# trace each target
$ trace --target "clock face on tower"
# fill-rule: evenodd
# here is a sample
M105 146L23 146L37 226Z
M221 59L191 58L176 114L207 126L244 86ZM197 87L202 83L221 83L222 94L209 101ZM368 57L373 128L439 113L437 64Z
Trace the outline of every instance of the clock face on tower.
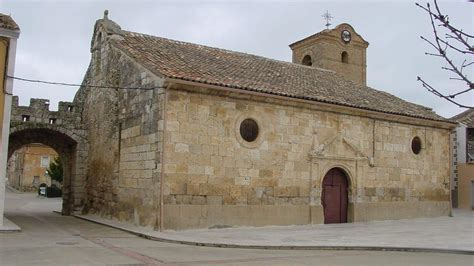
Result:
M341 38L344 42L349 43L351 40L351 33L347 30L343 30L341 33Z

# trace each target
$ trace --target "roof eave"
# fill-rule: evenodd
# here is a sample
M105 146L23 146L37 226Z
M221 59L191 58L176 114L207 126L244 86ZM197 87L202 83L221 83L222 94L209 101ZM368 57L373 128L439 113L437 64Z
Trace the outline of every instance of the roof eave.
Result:
M375 113L393 116L395 117L391 120L398 121L403 118L415 119L425 121L430 121L440 125L439 127L450 129L455 128L458 123L447 120L442 120L416 116L412 116L405 114L393 112L388 112L374 109L355 106L316 99L309 97L301 97L290 95L272 93L259 90L228 85L222 84L217 84L209 83L187 79L183 77L166 77L164 83L165 84L176 83L186 85L193 85L213 89L230 90L234 92L252 94L265 97L283 98L285 100L303 101L310 104L318 103L326 105L338 106L342 108L348 108L348 110L355 109L371 113ZM394 118L399 117L398 119Z
M14 39L18 39L20 35L20 30L15 30L4 28L0 28L0 36L2 36Z

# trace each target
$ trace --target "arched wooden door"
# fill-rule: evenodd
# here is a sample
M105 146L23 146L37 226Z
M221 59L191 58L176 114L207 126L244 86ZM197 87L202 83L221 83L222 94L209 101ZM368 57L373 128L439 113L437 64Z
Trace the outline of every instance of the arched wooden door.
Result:
M334 168L328 171L323 180L322 197L321 197L324 213L324 224L337 223L347 223L348 190L348 180L346 175L343 170L338 168Z

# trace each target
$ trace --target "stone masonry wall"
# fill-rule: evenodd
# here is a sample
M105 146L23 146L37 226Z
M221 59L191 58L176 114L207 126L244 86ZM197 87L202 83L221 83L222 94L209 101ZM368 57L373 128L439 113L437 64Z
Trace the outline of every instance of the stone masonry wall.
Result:
M105 18L96 23L92 45L92 59L83 84L110 86L114 88L95 88L84 86L75 97L84 102L83 121L87 128L90 147L88 160L86 212L157 229L160 219L164 218L164 229L180 229L232 225L253 225L322 223L321 190L322 177L333 167L339 167L347 173L349 180L349 221L356 221L442 215L447 214L448 189L442 184L449 174L448 155L449 145L448 130L426 126L416 126L408 123L388 122L392 117L379 114L377 119L368 118L365 111L354 110L354 114L341 113L336 105L322 110L319 104L300 104L292 101L186 86L181 86L152 74L109 43L120 37L120 27ZM242 139L239 132L240 121L250 117L259 123L260 133L256 141L249 143ZM414 136L422 138L422 154L416 155L411 152L410 143ZM164 209L160 209L160 192L163 188ZM165 183L160 188L160 176L163 169ZM166 102L164 95L164 85L169 89ZM140 89L124 89L130 87L155 88L150 90Z
M100 44L95 40L89 74L84 80L84 84L105 85L124 88L135 87L149 88L153 87L157 89L149 90L105 88L91 88L81 94L85 101L84 120L89 130L88 138L91 146L89 159L87 212L99 214L106 217L134 223L138 225L155 227L159 217L159 172L161 136L160 127L162 96L161 81L108 43L108 39L102 39Z
M370 119L359 116L325 111L281 101L265 100L256 96L242 96L226 94L216 95L215 91L205 90L202 94L195 88L182 88L170 91L167 115L167 140L165 151L166 162L165 171L165 210L166 228L180 229L184 228L236 224L247 225L322 222L321 193L321 182L326 172L333 167L339 167L345 170L350 179L350 220L371 220L447 214L448 188L443 184L449 176L449 130ZM246 118L253 118L259 125L260 135L254 143L248 143L240 137L239 128L240 122ZM411 139L418 135L422 141L422 152L416 156L411 149ZM387 208L388 214L383 212L379 215L372 212L378 207ZM316 149L319 153L309 156L310 152ZM268 218L260 217L258 212L264 213ZM301 216L292 219L283 216ZM313 208L309 211L309 202Z
M11 121L13 126L26 122L48 124L60 126L64 128L73 129L80 127L81 123L81 115L82 107L80 103L72 102L59 102L58 111L49 111L49 100L45 99L30 98L30 106L19 106L19 100L18 96L13 96L12 105Z
M312 66L332 70L334 71L346 79L356 83L366 85L366 47L363 41L351 27L346 24L342 24L336 28L312 38L310 38L296 45L293 49L292 59L294 63L301 64L304 57L308 54L312 59ZM352 39L349 43L346 43L341 40L341 31L345 29L351 33ZM341 61L341 55L344 50L347 54L348 62L345 63Z

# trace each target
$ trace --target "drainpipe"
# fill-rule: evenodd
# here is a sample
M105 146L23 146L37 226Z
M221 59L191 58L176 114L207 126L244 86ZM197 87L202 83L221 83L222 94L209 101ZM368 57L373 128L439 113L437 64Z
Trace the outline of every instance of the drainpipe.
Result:
M313 128L312 140L312 144L311 149L309 155L310 168L309 187L309 212L309 224L313 224L312 213L312 207L311 203L312 195L313 173L313 165L314 159L312 153L312 151L316 149L316 132Z
M162 148L160 161L161 161L160 185L160 217L159 230L160 232L164 230L164 199L163 192L164 194L165 165L165 155L164 157L165 149L165 139L167 115L167 107L168 93L167 93L170 88L172 83L170 82L166 88L164 88L163 97L164 97L163 102L163 121L162 144Z
M448 179L449 199L449 217L453 217L453 209L452 203L453 205L452 198L452 187L451 176L453 169L453 155L454 157L453 150L454 150L453 147L454 142L452 140L452 130L450 130L449 133L449 175Z
M309 159L310 163L310 170L309 193L309 224L311 225L313 224L312 213L312 204L311 206L312 192L313 168L313 158L311 154ZM314 140L312 141L314 142ZM314 145L314 143L312 144ZM313 150L313 147L312 148Z

